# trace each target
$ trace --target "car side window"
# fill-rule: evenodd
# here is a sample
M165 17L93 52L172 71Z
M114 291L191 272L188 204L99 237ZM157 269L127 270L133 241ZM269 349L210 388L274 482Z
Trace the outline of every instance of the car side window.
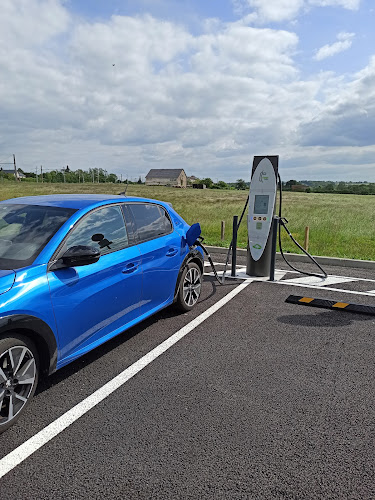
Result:
M84 217L72 231L67 238L64 245L65 249L78 245L92 246L100 249L101 254L107 254L128 246L128 238L123 217L121 208L116 205L101 208Z
M135 229L136 237L138 242L146 241L172 232L173 228L167 213L164 208L158 205L150 203L135 203L129 205L135 221Z

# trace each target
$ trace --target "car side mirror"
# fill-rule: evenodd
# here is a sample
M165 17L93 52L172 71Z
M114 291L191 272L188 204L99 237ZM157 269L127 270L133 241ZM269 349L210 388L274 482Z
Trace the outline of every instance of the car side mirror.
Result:
M98 261L100 257L100 250L90 246L80 245L76 245L78 246L73 246L68 249L52 267L51 269L57 269L63 267L74 267L87 265L92 264ZM62 266L57 263L61 262Z
M200 236L201 232L201 228L199 223L194 223L189 229L186 234L186 241L189 247L193 246L199 236Z

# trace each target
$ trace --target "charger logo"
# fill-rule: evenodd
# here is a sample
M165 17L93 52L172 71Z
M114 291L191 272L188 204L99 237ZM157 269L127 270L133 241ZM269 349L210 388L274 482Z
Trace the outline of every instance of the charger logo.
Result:
M259 250L262 248L260 244L259 246L258 242L257 244L253 245L253 248Z
M269 176L268 178L267 172L261 171L259 178L259 181L263 183L263 181L264 181L268 180Z

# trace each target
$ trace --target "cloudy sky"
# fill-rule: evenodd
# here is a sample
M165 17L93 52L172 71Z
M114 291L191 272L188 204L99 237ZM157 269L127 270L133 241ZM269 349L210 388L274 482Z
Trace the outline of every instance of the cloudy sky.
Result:
M18 165L28 172L41 165L46 169L60 168L68 164L72 169L98 167L132 178L147 174L150 168L184 168L187 174L228 181L249 177L253 154L279 154L282 179L325 179L375 182L375 0L0 0L0 161L8 161L15 152Z

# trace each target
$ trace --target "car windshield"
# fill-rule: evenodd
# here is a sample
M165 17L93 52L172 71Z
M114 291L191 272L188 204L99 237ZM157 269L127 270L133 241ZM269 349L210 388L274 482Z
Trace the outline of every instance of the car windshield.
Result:
M6 204L0 203L0 269L5 270L21 268L31 264L42 249L62 225L76 210L66 208L46 206L11 204Z

